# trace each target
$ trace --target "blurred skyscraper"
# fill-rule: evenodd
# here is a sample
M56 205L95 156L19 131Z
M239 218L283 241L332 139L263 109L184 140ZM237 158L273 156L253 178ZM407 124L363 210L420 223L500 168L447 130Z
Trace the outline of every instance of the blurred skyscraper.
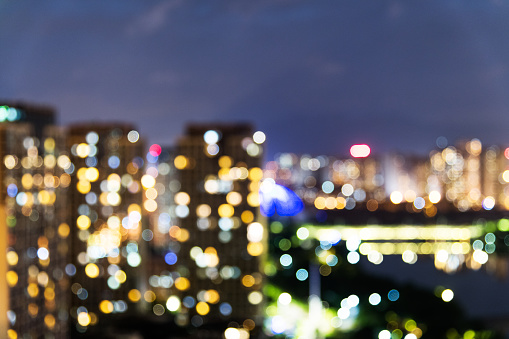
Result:
M53 113L50 108L22 105L0 105L0 154L2 162L0 168L0 179L2 183L0 193L1 212L0 221L0 275L7 278L0 285L0 311L2 315L0 322L1 333L9 338L68 338L68 304L67 289L70 283L64 273L69 256L69 248L67 242L69 227L66 222L67 191L70 183L70 177L65 171L71 163L64 147L65 134L59 133L57 128L49 125L53 120Z
M141 297L139 287L143 278L140 267L142 262L144 246L140 241L142 230L142 198L141 179L143 162L142 146L137 132L130 125L112 124L73 125L69 132L68 146L71 152L73 186L71 191L69 213L71 221L72 257L72 264L67 267L67 273L72 275L72 302L71 315L75 321L77 332L84 332L88 326L97 324L101 314L124 313L133 308L129 301L137 302Z
M156 180L145 186L147 199L152 195L149 191L154 186L159 195L156 205L148 203L148 210L158 215L153 219L154 245L158 251L164 250L166 264L172 287L176 294L169 296L166 305L170 311L176 312L176 321L178 325L195 327L219 325L223 327L233 321L237 322L237 327L229 331L250 331L260 324L263 301L261 290L263 283L262 258L266 251L266 230L264 222L258 212L258 190L263 174L261 170L264 136L261 132L254 133L249 125L192 125L188 127L186 135L180 139L173 154L166 153L166 161L147 169ZM161 242L161 236L156 233L169 234L166 245ZM159 156L161 149L154 147L152 156ZM159 279L154 278L151 283L152 287L161 283ZM153 210L152 205L157 206L158 211ZM170 179L166 177L171 172Z

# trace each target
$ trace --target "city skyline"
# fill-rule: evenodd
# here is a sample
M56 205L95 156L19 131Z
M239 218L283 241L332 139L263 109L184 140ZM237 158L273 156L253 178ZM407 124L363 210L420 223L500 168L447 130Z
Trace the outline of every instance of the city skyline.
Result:
M374 153L397 151L424 152L442 135L454 143L459 137L478 138L489 144L507 144L504 127L508 122L507 81L509 46L505 38L508 4L502 1L470 2L436 1L411 3L395 1L318 4L314 2L218 2L214 5L190 1L169 0L145 5L135 2L85 3L57 1L50 5L28 1L0 1L0 9L7 16L0 24L0 42L6 47L0 57L0 97L48 103L57 106L64 124L80 121L84 115L97 121L126 119L139 125L141 134L151 134L150 143L173 144L186 122L250 120L266 133L272 144L267 153L293 152L341 154L353 143L371 143Z

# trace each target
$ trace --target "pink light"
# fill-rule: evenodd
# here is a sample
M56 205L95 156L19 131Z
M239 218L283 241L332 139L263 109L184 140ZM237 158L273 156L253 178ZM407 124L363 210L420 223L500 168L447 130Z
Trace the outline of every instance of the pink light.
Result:
M509 160L509 148L506 148L504 154L507 160L508 158Z
M161 146L157 144L153 144L149 149L149 153L153 156L155 157L160 155L162 150Z
M353 145L350 149L350 153L352 157L357 158L364 158L369 156L371 151L369 146L365 144L355 144L357 145Z

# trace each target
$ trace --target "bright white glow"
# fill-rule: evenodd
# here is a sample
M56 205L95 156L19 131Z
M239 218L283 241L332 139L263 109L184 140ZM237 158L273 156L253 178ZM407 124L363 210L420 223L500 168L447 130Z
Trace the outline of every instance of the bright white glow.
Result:
M383 330L379 333L378 338L381 339L391 339L392 335L391 337L391 332L390 332L387 330Z
M485 252L481 250L475 250L473 254L473 259L477 262L481 264L485 264L488 260L488 254Z
M441 195L440 192L436 191L431 191L429 194L429 198L430 202L434 204L438 203L441 199Z
M130 267L138 267L140 264L142 260L140 255L138 253L134 252L127 254L127 261Z
M240 339L241 337L240 331L238 329L230 327L231 328L227 328L224 333L226 339Z
M414 264L417 260L417 254L414 252L410 250L406 250L402 255L402 260L406 263L410 264Z
M448 259L449 255L447 251L445 250L439 250L436 254L436 259L438 262L445 263Z
M278 302L282 305L289 305L291 303L292 299L291 295L289 293L283 292L285 293L281 293L278 298Z
M452 290L448 289L447 289L442 292L441 296L444 302L450 302L454 297L454 292Z
M358 252L351 251L353 252L349 252L347 256L347 259L350 264L357 264L359 262L360 258L360 256Z
M272 318L271 325L271 329L274 334L279 334L283 333L286 329L287 328L285 320L280 316L276 316Z
M44 260L48 259L49 255L49 251L46 248L42 247L40 248L39 248L37 252L37 257L38 255L39 259Z
M259 242L263 239L264 231L263 227L260 223L254 222L256 223L251 223L247 228L247 239L252 242Z
M356 307L359 303L359 297L356 295L351 295L347 298L348 306L351 308Z
M369 146L365 144L355 144L357 145L353 145L350 149L350 154L355 158L363 158L368 157L371 151Z
M170 296L167 301L166 304L167 309L172 312L177 311L180 307L180 299L176 296L172 295L174 296Z
M485 198L482 203L484 209L487 210L492 210L495 205L495 199L493 197L489 196Z
M369 296L369 302L370 304L375 306L379 304L381 301L381 297L378 293L374 293Z
M417 336L415 335L416 334L411 333L407 334L404 338L405 339L417 339Z
M262 144L266 139L266 137L264 133L260 131L258 131L254 133L253 137L253 141L258 144Z
M210 145L213 144L217 143L219 141L220 137L218 132L213 130L208 130L210 131L205 132L203 137L205 142Z
M350 315L350 310L347 308L340 308L337 312L338 317L343 320L348 318Z
M391 192L390 199L393 204L398 204L402 202L403 198L403 197L402 193L398 191Z
M353 194L354 190L353 186L350 184L346 184L342 186L341 191L344 196L349 196Z
M300 240L304 240L308 238L309 237L309 233L308 229L304 227L300 227L297 231L296 234L297 236Z

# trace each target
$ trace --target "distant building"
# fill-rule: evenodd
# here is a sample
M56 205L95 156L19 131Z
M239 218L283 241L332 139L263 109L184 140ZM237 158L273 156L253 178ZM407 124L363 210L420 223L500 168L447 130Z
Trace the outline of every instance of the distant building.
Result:
M266 252L267 229L258 211L258 188L263 175L261 167L262 161L264 134L260 132L253 134L250 125L234 125L191 125L184 136L180 139L171 159L171 167L176 169L176 173L168 183L173 201L167 201L171 207L160 206L166 214L158 218L158 228L165 232L167 227L170 236L166 253L167 270L175 272L173 288L179 295L168 298L167 307L172 311L178 311L176 322L182 326L200 327L218 324L225 325L235 320L242 331L249 331L260 325L264 300L261 290L264 280L262 259ZM168 224L167 216L171 217L171 224Z
M139 289L143 276L140 269L142 264L144 245L140 240L143 231L142 218L142 196L141 179L143 163L142 154L142 146L138 134L132 126L120 124L91 124L71 126L69 130L68 146L71 152L71 157L74 168L72 172L73 184L69 201L69 209L72 243L72 265L69 269L72 276L72 300L71 316L78 332L85 332L89 326L100 324L101 317L105 314L130 312L134 307L134 302L140 301L141 295Z
M27 109L22 122L16 120L22 112L19 107L1 105L0 110L0 119L5 122L0 123L0 176L2 184L0 191L0 276L8 278L0 282L0 329L2 337L13 338L51 338L62 339L68 337L68 301L67 292L69 285L69 280L65 273L65 268L69 261L69 249L67 241L69 234L69 227L66 222L67 192L71 177L64 171L70 167L70 161L65 149L65 133L58 133L56 128L49 125L52 120L45 120L52 112L43 113L40 120L35 111ZM39 125L42 120L46 122Z

